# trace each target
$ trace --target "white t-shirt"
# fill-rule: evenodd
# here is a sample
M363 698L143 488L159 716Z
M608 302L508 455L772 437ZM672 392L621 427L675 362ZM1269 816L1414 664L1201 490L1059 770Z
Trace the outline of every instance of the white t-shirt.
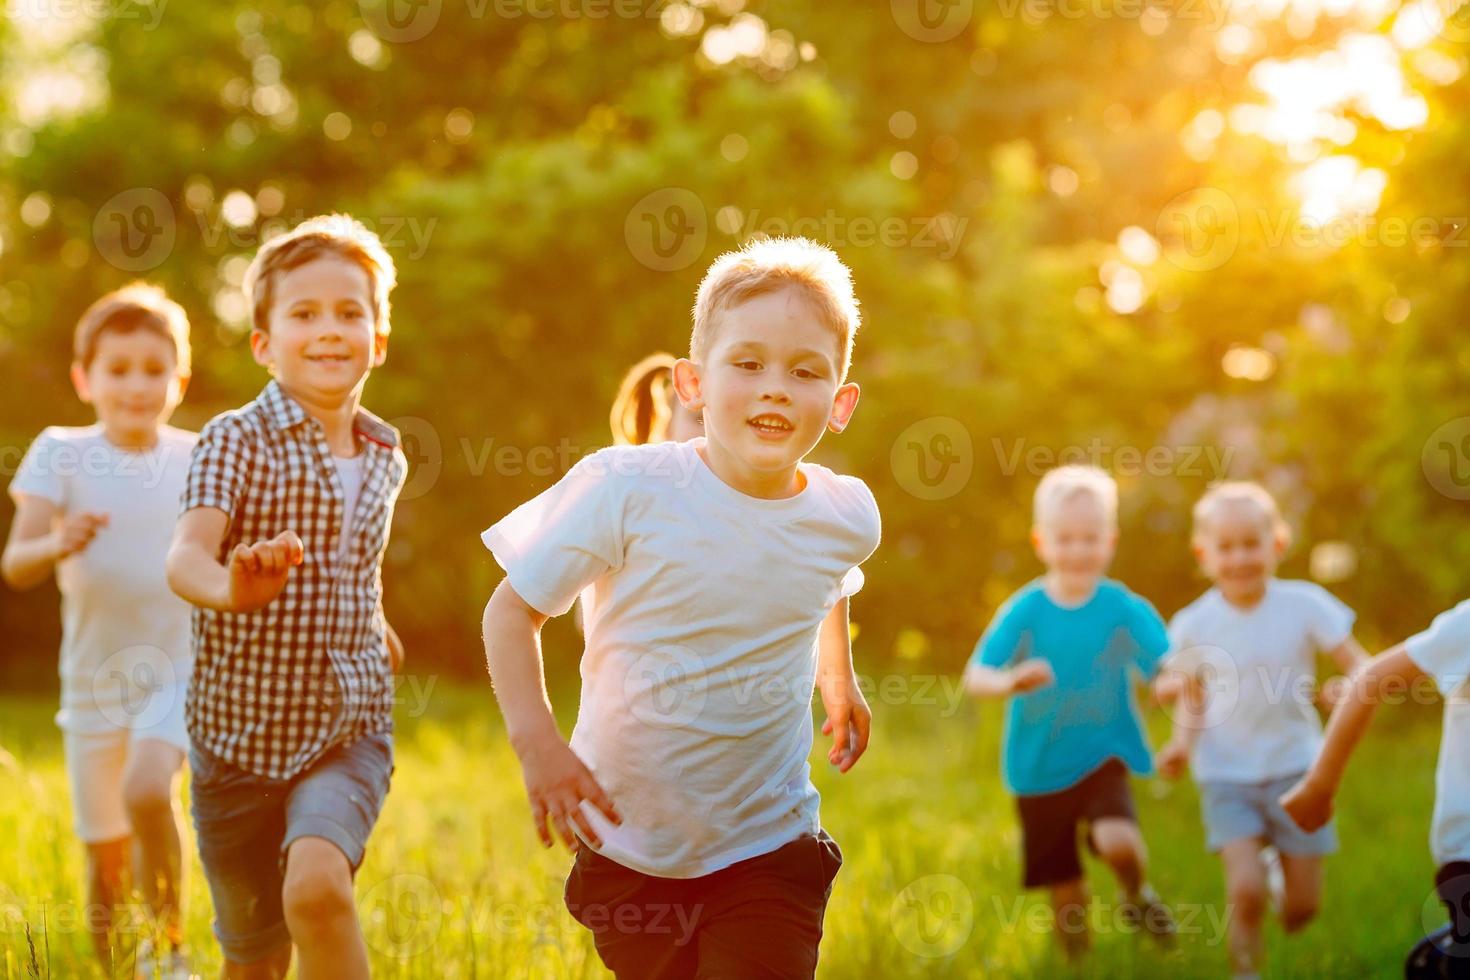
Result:
M1436 772L1436 795L1432 820L1431 847L1434 858L1440 865L1453 861L1470 861L1470 689L1465 685L1470 672L1470 601L1465 601L1436 617L1429 628L1405 641L1406 653L1423 671L1433 677L1445 701L1441 742Z
M332 457L338 477L344 493L344 510L338 550L340 554L346 555L351 537L355 508L360 495L364 477L363 466L363 454L352 457Z
M1305 772L1317 755L1322 743L1322 727L1314 700L1317 654L1337 647L1350 636L1356 614L1315 582L1271 579L1261 600L1252 609L1239 609L1214 587L1176 614L1170 624L1171 655L1167 666L1194 672L1206 687L1205 715L1191 763L1197 781L1263 782Z
M105 732L129 726L140 698L168 683L186 685L191 662L190 607L168 588L164 562L172 538L196 434L167 426L160 427L157 444L139 452L117 448L107 439L100 424L85 427L47 427L31 445L9 487L12 498L29 495L53 501L63 514L86 512L107 513L109 521L82 551L57 563L56 576L62 599L61 706L55 720L63 730L80 734Z
M586 586L581 702L570 744L618 806L624 823L614 827L587 803L583 809L603 841L600 853L639 872L673 878L697 877L774 849L818 828L818 793L810 781L808 758L813 745L812 702L820 624L838 601L862 588L860 565L879 545L880 521L876 502L863 481L808 462L799 465L807 483L797 495L776 501L751 497L722 482L698 455L703 436L684 442L606 448L579 461L558 483L502 519L482 535L519 596L545 615L563 615Z

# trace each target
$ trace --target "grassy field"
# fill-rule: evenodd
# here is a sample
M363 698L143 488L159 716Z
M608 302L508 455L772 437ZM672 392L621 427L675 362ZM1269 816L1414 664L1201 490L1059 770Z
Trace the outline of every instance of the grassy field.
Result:
M997 775L998 708L952 703L938 684L927 696L909 683L903 696L878 698L873 748L853 772L840 777L813 754L825 823L846 854L828 911L819 977L980 977L1017 975L1191 977L1225 975L1222 881L1218 861L1206 854L1193 786L1134 781L1157 887L1178 911L1183 934L1177 948L1167 953L1120 929L1112 912L1113 885L1101 867L1088 866L1097 897L1095 948L1087 964L1070 970L1057 960L1041 903L1017 890L1018 827ZM604 977L588 936L565 914L560 893L569 856L535 845L514 759L503 737L489 687L467 688L410 676L404 685L393 787L356 888L377 977ZM1400 976L1403 954L1441 915L1430 899L1432 866L1427 850L1437 711L1397 709L1382 719L1352 768L1339 808L1343 852L1329 863L1324 914L1308 931L1289 940L1271 932L1269 976ZM80 846L72 836L65 775L49 698L2 696L0 705L0 809L0 909L4 915L0 977L28 976L27 924L42 976L100 976L77 918L82 903ZM208 976L219 967L207 891L196 859L191 863L188 932L198 968ZM1152 717L1156 744L1163 718Z

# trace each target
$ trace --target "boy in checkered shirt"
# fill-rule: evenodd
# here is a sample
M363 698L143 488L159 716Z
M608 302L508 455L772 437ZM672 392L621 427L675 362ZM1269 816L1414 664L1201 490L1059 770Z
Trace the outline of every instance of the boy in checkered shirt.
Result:
M302 979L368 977L367 953L353 903L353 880L393 773L392 678L402 651L382 612L380 563L407 464L394 429L358 406L368 374L386 358L394 264L375 235L346 215L313 218L261 247L245 278L253 314L252 354L273 376L257 399L206 424L194 452L167 569L172 589L193 605L194 670L187 699L193 817L228 977L284 977L295 944Z

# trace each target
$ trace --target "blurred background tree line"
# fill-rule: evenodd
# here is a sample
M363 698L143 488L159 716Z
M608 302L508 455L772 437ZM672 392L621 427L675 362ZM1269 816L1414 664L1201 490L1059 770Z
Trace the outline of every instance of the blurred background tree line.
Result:
M957 669L1001 598L1039 570L1028 546L1031 492L1045 467L1074 458L1117 472L1123 493L1117 575L1170 614L1204 588L1189 551L1189 505L1213 478L1261 478L1280 498L1297 535L1282 575L1318 578L1356 608L1369 642L1399 638L1463 596L1470 553L1470 411L1465 394L1470 195L1469 23L1447 0L904 0L867 4L742 0L343 0L322 3L12 0L0 27L0 427L5 480L42 426L90 422L67 382L71 325L95 295L138 276L162 283L192 313L195 378L174 423L193 428L254 396L267 377L249 357L241 273L263 237L314 213L346 209L379 230L400 265L389 360L370 380L364 405L401 426L413 466L385 565L388 614L410 646L411 670L479 674L479 610L499 576L477 533L609 438L606 410L624 369L653 349L684 352L694 288L712 258L756 234L802 233L832 244L853 269L865 317L851 374L864 390L853 428L823 441L814 458L867 480L882 506L885 538L854 607L859 668ZM48 686L57 631L54 590L0 595L0 678ZM570 626L559 623L547 650L563 677L577 655Z

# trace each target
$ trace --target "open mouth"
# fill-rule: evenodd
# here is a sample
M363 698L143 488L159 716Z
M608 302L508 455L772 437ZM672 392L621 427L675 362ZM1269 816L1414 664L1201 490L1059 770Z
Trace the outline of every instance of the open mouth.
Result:
M754 428L758 434L770 438L779 438L789 434L794 431L794 426L782 416L771 414L762 414L748 420L747 424Z

